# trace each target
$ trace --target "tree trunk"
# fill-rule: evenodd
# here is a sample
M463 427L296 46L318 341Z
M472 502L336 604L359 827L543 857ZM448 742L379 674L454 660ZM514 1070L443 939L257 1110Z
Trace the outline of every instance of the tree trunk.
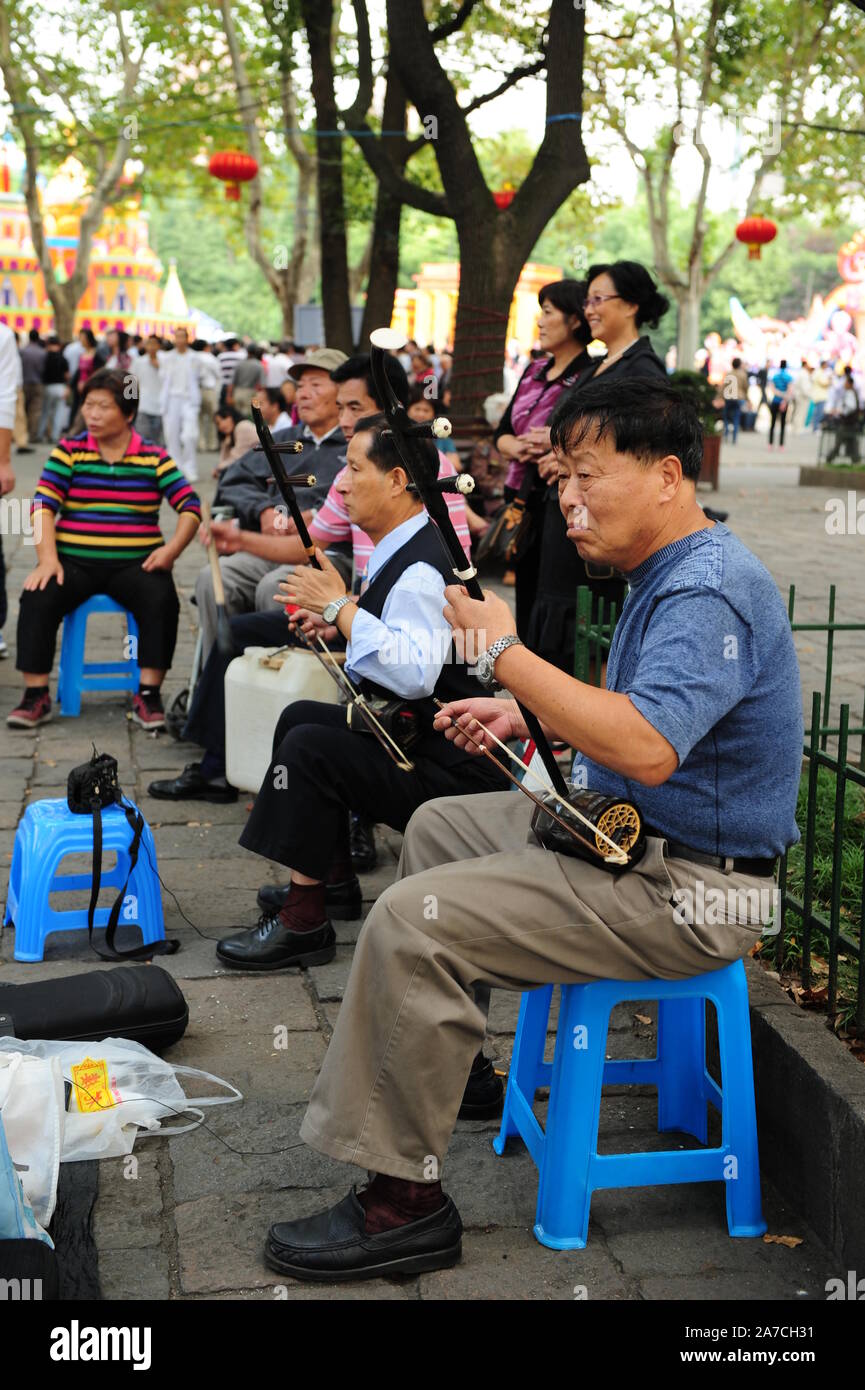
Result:
M392 316L399 269L399 250L402 202L388 193L379 183L373 232L370 270L367 286L367 293L360 335L360 351L366 351L370 332L377 327L389 326Z
M342 138L333 134L339 127L339 115L334 90L334 74L331 41L333 0L301 0L307 34L312 74L312 92L316 113L316 147L324 332L326 345L351 353L353 344L350 309L347 246L343 193Z
M466 227L458 226L460 257L460 285L454 339L454 357L451 387L453 395L451 412L458 431L482 419L482 403L487 396L502 390L507 327L512 296L522 263L522 253L514 258L511 247L505 248L503 235L474 223Z
M363 351L373 328L390 325L399 273L399 248L402 201L397 195L388 191L380 180L378 185L367 293L359 345ZM390 132L406 129L407 99L404 86L394 64L389 68L383 106L382 128ZM390 160L400 175L404 172L409 155L405 140L389 135Z
M677 369L694 370L695 356L700 344L700 315L702 296L698 290L692 288L684 292L680 290L676 296L678 305L677 362Z

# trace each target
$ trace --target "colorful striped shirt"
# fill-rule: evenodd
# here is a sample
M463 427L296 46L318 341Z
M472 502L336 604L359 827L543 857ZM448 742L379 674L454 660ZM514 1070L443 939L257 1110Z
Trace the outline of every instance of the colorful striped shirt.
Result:
M58 554L89 561L123 562L141 559L164 543L159 524L160 507L164 498L179 515L188 512L200 518L200 500L168 453L133 430L126 454L116 462L103 461L97 442L89 432L60 440L46 462L31 507L31 514L44 506L54 514Z
M324 502L314 516L308 527L311 538L323 547L351 540L353 551L355 577L365 576L369 560L374 548L373 540L351 521L342 496L336 487L345 469L337 474ZM458 493L444 493L445 499L460 542L467 556L471 554L471 540L466 517L466 504L463 496ZM455 476L457 470L452 462L439 452L439 478Z

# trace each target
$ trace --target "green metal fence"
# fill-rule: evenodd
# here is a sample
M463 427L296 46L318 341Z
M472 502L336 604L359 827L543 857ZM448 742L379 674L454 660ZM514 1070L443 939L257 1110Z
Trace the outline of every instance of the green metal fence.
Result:
M801 843L782 856L779 873L780 927L776 944L776 962L779 970L788 962L792 935L797 925L802 938L796 943L801 953L800 977L803 989L813 988L813 941L819 932L827 962L826 1005L831 1016L837 1014L839 1001L839 964L857 963L846 974L849 993L845 999L858 1032L865 1030L865 953L862 949L862 926L865 921L865 857L860 848L865 839L865 826L860 830L846 815L848 787L865 788L865 772L848 761L849 705L840 706L837 756L824 752L820 692L812 693L811 725L805 749L807 761L807 794ZM825 768L834 780L831 831L823 848L822 863L817 864L821 849L818 836L819 770ZM788 890L793 857L801 885L801 897ZM832 860L827 882L827 858ZM841 900L846 886L847 904Z
M597 602L597 611L593 614L593 594L590 588L579 585L577 592L576 627L574 666L574 673L577 678L587 683L600 685L604 662L608 653L620 612L616 603L600 597Z
M835 621L836 589L834 583L829 590L828 616L826 621L810 623L794 621L795 585L790 586L788 601L788 614L793 632L826 632L826 652L822 709L827 720L830 718L833 671L836 632L865 632L865 622L853 623L839 623ZM865 768L865 693L863 693L862 724L847 729L848 735L860 735L859 767ZM827 750L829 736L839 736L840 727L828 725L819 728L820 746L823 751Z

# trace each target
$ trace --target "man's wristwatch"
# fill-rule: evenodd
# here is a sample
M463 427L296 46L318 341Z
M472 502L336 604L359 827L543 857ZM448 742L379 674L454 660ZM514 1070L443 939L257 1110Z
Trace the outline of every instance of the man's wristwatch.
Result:
M514 645L522 645L521 639L515 635L511 634L500 638L493 642L487 650L478 656L475 668L475 673L481 684L488 688L492 688L495 684L495 664L499 656L508 648Z
M327 624L331 625L335 624L339 612L343 606L353 601L349 595L344 595L329 602L322 611L322 616Z

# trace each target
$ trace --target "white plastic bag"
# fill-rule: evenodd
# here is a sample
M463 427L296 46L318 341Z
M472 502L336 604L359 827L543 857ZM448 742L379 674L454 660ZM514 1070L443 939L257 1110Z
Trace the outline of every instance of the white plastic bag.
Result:
M63 1113L63 1081L69 1084L71 1092L62 1127L61 1162L106 1158L129 1154L138 1135L182 1134L196 1128L203 1120L203 1108L243 1100L241 1093L232 1084L199 1069L172 1065L134 1041L112 1038L97 1042L73 1042L0 1038L0 1053L16 1051L27 1060L38 1059L58 1063L61 1082L59 1109ZM187 1097L176 1078L179 1074L208 1080L231 1091L232 1095ZM178 1116L193 1115L192 1123L172 1124Z
M54 1210L64 1127L64 1088L58 1059L24 1055L19 1051L3 1051L5 1040L0 1041L0 1112L10 1155L22 1185L25 1197L41 1227L48 1225Z

